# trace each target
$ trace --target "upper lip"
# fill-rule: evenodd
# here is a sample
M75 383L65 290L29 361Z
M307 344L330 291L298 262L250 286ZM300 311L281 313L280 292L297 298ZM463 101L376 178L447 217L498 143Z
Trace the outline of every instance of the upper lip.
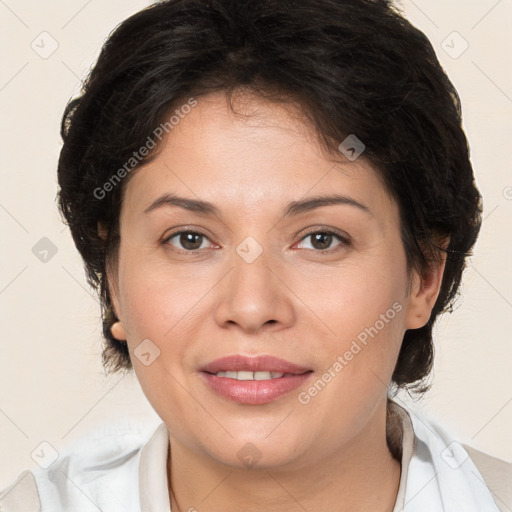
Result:
M220 371L250 371L254 372L261 371L265 371L296 374L301 374L312 370L279 358L268 355L253 356L232 355L217 359L207 364L200 368L201 371L214 374Z

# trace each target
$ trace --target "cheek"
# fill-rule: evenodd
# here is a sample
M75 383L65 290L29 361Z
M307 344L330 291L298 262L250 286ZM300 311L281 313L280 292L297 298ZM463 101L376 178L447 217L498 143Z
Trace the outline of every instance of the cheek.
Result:
M202 294L204 276L199 272L195 275L183 275L183 271L178 274L169 267L164 258L159 258L149 255L144 256L144 249L132 252L126 251L119 267L120 301L128 334L131 338L132 344L145 338L163 340L172 335L172 330L180 325L193 305Z
M387 382L392 373L400 347L404 332L406 304L405 295L407 280L405 254L396 250L394 256L387 259L384 254L364 260L354 260L353 264L333 274L316 288L314 293L309 295L311 307L323 321L322 330L325 335L323 344L325 368L343 377L336 379L339 385L382 387L382 382ZM340 355L342 360L337 372L331 368Z
M356 336L362 330L373 325L392 308L393 304L398 303L385 318L391 317L394 324L402 322L402 318L398 310L405 309L406 274L405 269L405 263L398 254L395 262L391 259L375 258L370 261L358 261L320 278L312 278L302 283L299 294L318 318L323 319L326 327L332 337L346 340Z
M166 277L164 269L159 270L141 265L134 265L120 274L122 298L122 309L126 326L128 344L135 374L145 395L160 416L185 408L190 398L177 383L183 381L181 366L188 346L186 337L183 337L183 329L189 320L187 314L193 298L191 292L184 287L180 288L177 280ZM169 395L173 396L172 404L169 403ZM145 359L143 354L150 354Z
M161 297L155 291L141 276L130 273L125 276L120 278L122 284L121 288L121 299L122 309L124 316L124 321L127 332L128 340L132 345L136 344L145 338L155 339L158 332L160 331L159 326L163 320L159 320L161 317Z

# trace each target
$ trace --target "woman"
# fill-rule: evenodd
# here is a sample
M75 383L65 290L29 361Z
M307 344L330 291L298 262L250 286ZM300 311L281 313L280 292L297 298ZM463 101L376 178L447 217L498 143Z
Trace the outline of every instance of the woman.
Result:
M144 392L163 422L150 437L128 429L110 436L91 434L45 470L23 473L1 496L5 510L256 511L292 510L381 511L496 511L510 508L511 465L456 442L442 428L399 403L395 393L400 387L425 393L433 359L432 327L441 313L450 310L481 225L481 198L474 181L457 93L443 71L428 40L385 1L355 0L250 1L230 0L176 0L157 3L126 20L111 34L88 78L82 95L68 104L62 122L63 145L58 168L60 208L84 262L90 284L99 290L102 301L105 339L104 365L113 371L134 370Z

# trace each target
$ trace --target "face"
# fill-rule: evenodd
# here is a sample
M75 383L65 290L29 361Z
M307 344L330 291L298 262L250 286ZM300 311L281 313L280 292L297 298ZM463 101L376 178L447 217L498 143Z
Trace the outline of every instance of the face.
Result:
M168 427L172 441L203 457L228 465L243 467L245 454L259 458L260 467L284 467L309 463L348 446L365 428L379 404L384 404L405 329L420 327L428 320L439 282L413 279L410 291L397 207L364 155L351 162L340 153L337 162L322 152L312 132L288 109L249 96L234 105L250 117L232 114L222 93L203 97L174 127L155 160L138 170L127 183L120 219L121 239L118 273L109 280L114 306L123 327L134 369L147 398ZM242 361L214 365L210 363L228 356L242 356ZM276 357L294 366L281 366L266 356ZM175 201L154 203L166 194ZM240 373L212 375L222 369ZM316 201L312 199L337 196L337 200ZM248 374L248 370L277 372Z

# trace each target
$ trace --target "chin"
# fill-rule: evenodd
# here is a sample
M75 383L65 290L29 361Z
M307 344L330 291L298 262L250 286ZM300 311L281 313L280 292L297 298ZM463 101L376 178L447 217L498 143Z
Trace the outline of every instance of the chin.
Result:
M286 440L276 438L271 440L269 437L245 436L240 436L234 439L230 439L228 443L224 443L215 447L207 446L203 446L209 457L226 466L232 469L245 470L269 470L281 468L292 465L295 463L300 455L299 450L302 444L290 442L290 437L287 438L288 444L286 444Z

